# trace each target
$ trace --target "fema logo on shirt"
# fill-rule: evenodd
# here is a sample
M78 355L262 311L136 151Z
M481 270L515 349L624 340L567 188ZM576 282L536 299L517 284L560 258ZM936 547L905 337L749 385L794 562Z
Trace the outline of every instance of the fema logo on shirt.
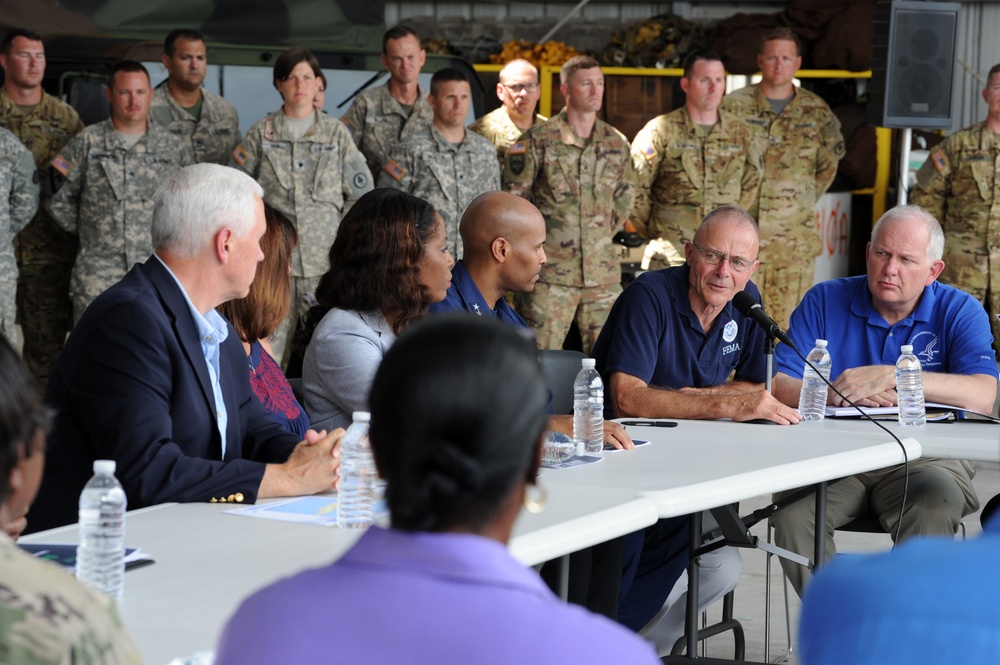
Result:
M723 340L728 343L733 341L736 337L738 332L738 325L735 320L731 320L724 326L723 331Z

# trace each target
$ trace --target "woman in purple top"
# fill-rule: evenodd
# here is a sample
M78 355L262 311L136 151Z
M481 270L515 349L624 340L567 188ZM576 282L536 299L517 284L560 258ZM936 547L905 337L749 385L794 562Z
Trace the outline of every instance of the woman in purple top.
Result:
M371 527L341 559L324 568L309 570L265 588L245 601L223 631L215 661L217 665L280 663L474 663L478 665L570 663L588 665L659 663L651 646L618 624L558 600L533 571L516 562L505 547L522 505L538 508L537 474L546 424L546 393L532 340L508 325L462 314L445 314L413 324L385 354L369 394L372 419L370 435L379 472L385 481L392 528Z
M297 400L289 383L272 354L269 338L278 328L288 314L291 296L291 254L298 241L296 229L285 216L265 202L266 231L260 242L264 258L258 265L257 272L248 294L245 298L227 302L219 307L220 312L229 319L240 338L247 353L251 387L257 397L279 423L291 432L303 438L310 424L306 412Z

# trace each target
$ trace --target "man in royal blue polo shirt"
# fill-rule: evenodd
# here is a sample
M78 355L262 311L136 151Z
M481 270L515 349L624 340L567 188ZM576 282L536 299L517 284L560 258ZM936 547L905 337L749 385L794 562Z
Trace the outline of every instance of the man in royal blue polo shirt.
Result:
M756 222L747 212L736 206L723 206L712 211L700 224L692 241L685 244L686 265L642 274L617 300L593 350L605 384L606 411L617 417L670 417L696 419L731 418L735 420L766 419L783 425L800 421L797 411L782 404L764 389L766 370L764 331L733 308L731 301L736 293L745 289L760 301L758 288L749 281L758 264L759 237ZM735 587L743 565L737 549L726 547L701 556L699 606L703 609ZM648 633L663 655L683 632L685 599L686 579L683 575L666 601L672 604L661 622ZM663 560L663 545L674 522L663 520L648 530L634 586L645 584L642 573L650 560ZM704 517L706 531L716 526L709 514Z
M990 414L996 397L998 374L987 313L971 295L936 281L943 268L944 237L939 223L921 207L910 205L890 209L875 225L866 251L867 275L834 280L813 287L792 314L788 334L799 349L811 349L816 339L828 339L834 384L846 398L862 406L896 406L894 366L902 345L912 345L923 366L925 400ZM910 463L909 492L900 527L900 539L915 535L954 535L960 519L980 506L972 483L973 469L963 460L923 458ZM845 478L829 485L828 496L826 556L834 555L833 530L859 517L877 517L885 531L895 533L903 487L903 467L899 466ZM777 545L808 556L812 552L814 539L813 502L811 498L798 502L772 517ZM779 345L776 354L778 372L774 381L774 394L786 404L797 404L804 365L789 347ZM786 574L800 595L811 574L804 567L781 560ZM842 406L846 401L831 392L828 404Z

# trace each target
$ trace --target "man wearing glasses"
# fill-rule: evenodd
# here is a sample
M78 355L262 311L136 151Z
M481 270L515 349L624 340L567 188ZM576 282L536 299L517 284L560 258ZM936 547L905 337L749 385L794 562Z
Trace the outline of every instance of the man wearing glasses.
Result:
M502 168L508 149L523 133L546 118L534 112L540 96L538 71L528 60L516 59L508 63L500 72L496 91L502 106L474 121L468 128L490 140L496 147L498 159Z
M605 411L609 418L621 417L749 420L764 419L783 425L798 423L801 416L792 408L781 403L765 390L766 362L763 352L766 337L761 328L738 312L730 302L737 292L745 290L759 300L759 291L749 279L756 269L759 238L755 220L744 210L735 206L724 206L710 212L684 247L686 264L642 274L619 296L597 341L593 354L606 386ZM699 605L703 610L736 586L743 564L736 549L728 547L704 555L701 560ZM668 653L675 640L683 634L685 598L682 594L649 634L662 654ZM648 568L650 559L663 560L663 552L649 548L649 534L640 558L639 569ZM669 520L653 527L669 533ZM707 514L704 519L706 532L715 526ZM632 583L633 594L639 594L640 579ZM686 588L686 574L676 582ZM630 607L627 594L621 608Z
M708 51L695 51L686 60L680 86L687 96L685 106L651 120L636 136L630 150L638 182L635 207L630 218L641 235L649 241L642 264L643 269L655 269L684 263L685 243L690 241L700 220L719 205L738 204L755 216L761 169L761 151L748 124L719 108L725 91L725 69L718 55Z

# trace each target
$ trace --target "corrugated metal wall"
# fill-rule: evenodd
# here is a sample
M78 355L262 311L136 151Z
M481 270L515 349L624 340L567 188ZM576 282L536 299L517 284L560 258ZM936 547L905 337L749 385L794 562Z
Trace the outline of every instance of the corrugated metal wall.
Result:
M956 70L956 105L955 120L951 129L955 130L984 120L986 116L986 107L981 95L987 73L992 66L1000 62L1000 40L997 36L1000 32L1000 4L988 3L968 3L963 5L960 19L957 57L959 64ZM976 73L982 80L977 80L966 68Z

